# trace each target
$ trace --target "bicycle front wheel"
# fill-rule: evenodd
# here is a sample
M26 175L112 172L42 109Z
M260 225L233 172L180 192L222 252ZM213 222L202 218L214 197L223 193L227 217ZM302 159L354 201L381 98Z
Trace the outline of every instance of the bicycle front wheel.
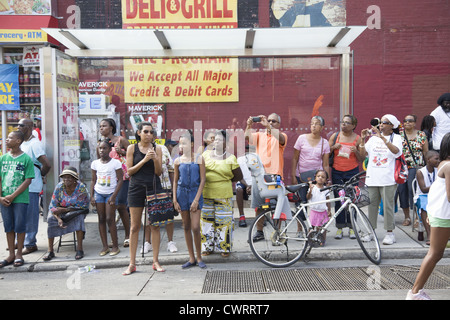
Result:
M273 220L274 210L268 209L258 216L252 224L249 233L249 242L251 250L258 260L271 267L279 268L280 267L287 267L298 261L304 254L308 244L306 236L307 230L303 221L297 218L290 220Z
M376 265L380 264L381 260L381 251L379 243L375 232L368 218L363 211L353 204L351 204L349 208L350 213L351 221L355 235L360 246L367 258Z

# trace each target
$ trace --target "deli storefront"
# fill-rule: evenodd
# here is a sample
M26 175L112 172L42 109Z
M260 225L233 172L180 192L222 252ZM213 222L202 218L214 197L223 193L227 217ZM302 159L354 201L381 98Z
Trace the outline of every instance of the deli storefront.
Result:
M48 44L39 48L39 81L42 128L49 157L52 161L54 170L49 174L46 195L50 196L61 170L69 165L79 168L84 182L90 182L90 162L97 157L95 150L99 135L98 129L101 118L113 117L118 125L118 133L134 144L136 125L143 120L154 123L161 144L167 139L177 140L183 129L194 129L196 149L202 144L204 132L210 129L227 129L231 135L230 150L238 156L246 152L243 138L247 117L276 112L281 118L281 130L288 135L288 144L285 153L285 181L289 184L293 145L300 134L309 132L311 116L319 114L325 118L325 128L323 134L325 138L339 130L339 122L343 114L352 113L352 53L350 45L367 28L363 26L325 25L315 27L243 28L238 22L238 1L205 1L204 7L173 7L169 11L168 1L122 1L122 29L76 29L45 27L41 29L53 41L62 45L58 49ZM7 117L7 111L2 111L3 117Z

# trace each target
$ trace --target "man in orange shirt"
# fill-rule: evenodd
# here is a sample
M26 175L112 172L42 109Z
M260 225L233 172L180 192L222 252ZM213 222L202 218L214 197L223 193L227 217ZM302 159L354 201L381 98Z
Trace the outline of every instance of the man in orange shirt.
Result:
M245 133L245 139L251 145L256 147L256 152L260 158L265 170L265 174L274 174L283 177L284 158L283 157L285 147L287 143L287 135L279 130L281 119L279 115L274 112L267 117L263 115L248 118ZM257 208L264 203L264 199L260 197L257 186L253 185L251 195L251 205L253 208ZM259 122L266 128L264 132L251 132L253 131L252 127L254 122ZM265 239L262 231L256 234L254 238L254 241ZM254 184L256 184L255 179L252 179ZM257 229L262 230L262 225Z

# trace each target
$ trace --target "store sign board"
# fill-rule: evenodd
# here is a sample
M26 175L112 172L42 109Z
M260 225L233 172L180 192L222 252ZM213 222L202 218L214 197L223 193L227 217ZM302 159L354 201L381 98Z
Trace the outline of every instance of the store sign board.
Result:
M41 30L11 29L0 29L0 43L21 42L47 42L47 37L48 39L47 33Z
M19 84L19 70L18 65L13 64L9 65L5 64L0 64L0 110L20 110L20 104L19 91L20 93Z
M208 28L238 28L237 0L206 0L198 1L176 0L122 0L122 25L123 29L138 29L193 28L197 29Z
M24 67L28 67L39 66L40 64L39 48L38 47L30 46L26 46L28 47L24 47L23 61L23 65Z
M238 69L238 58L166 58L162 59L124 59L125 103L169 103L192 102L235 102L239 100Z

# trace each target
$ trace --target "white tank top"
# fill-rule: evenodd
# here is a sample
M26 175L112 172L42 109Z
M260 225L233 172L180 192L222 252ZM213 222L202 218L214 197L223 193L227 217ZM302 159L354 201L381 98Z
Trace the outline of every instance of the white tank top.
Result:
M426 166L418 170L422 173L424 179L425 187L431 187L429 186L433 183L437 176L437 168L434 168L434 172L432 173L429 172ZM425 194L420 188L418 184L417 182L417 185L416 192L414 198L414 202L416 202L419 196Z
M431 186L428 195L428 201L427 210L428 214L429 214L435 218L446 219L450 219L450 203L447 198L446 188L445 183L445 179L438 176L439 172L447 165L450 163L448 162L442 166L438 172L436 176L436 180L434 182Z

